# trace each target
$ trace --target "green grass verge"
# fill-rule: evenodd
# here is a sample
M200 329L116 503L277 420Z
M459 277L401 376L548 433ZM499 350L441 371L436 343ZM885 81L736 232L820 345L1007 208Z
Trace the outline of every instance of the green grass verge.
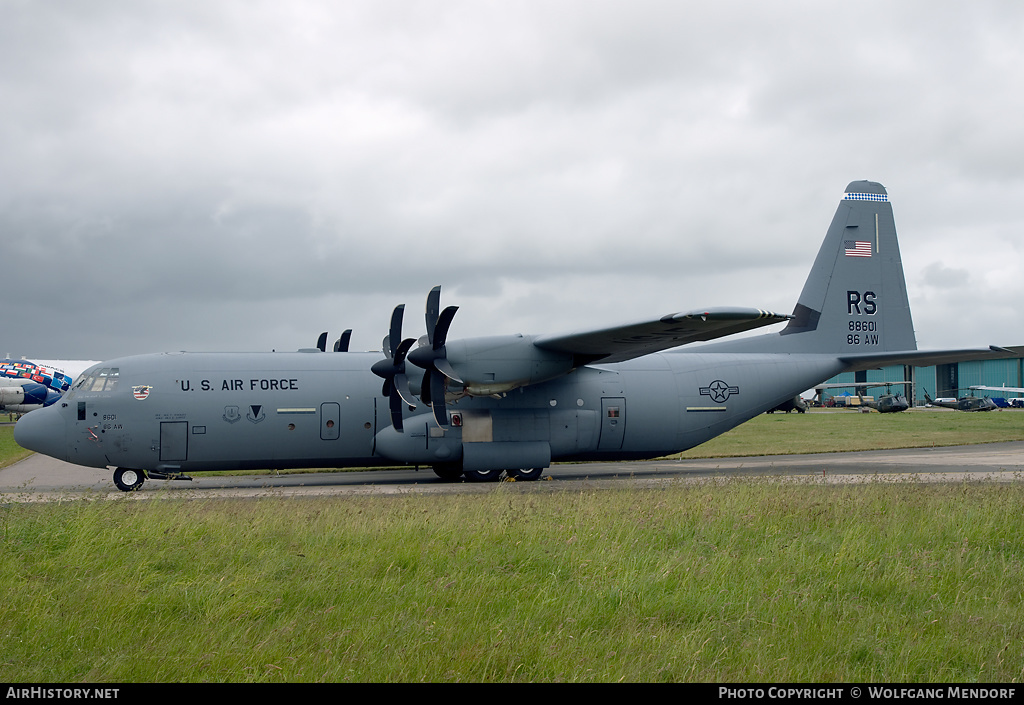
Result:
M879 484L846 487L737 480L654 490L522 494L505 485L481 495L236 500L120 499L0 506L0 682L299 681L569 681L996 682L1024 678L1024 627L1020 619L1024 578L1024 486Z
M15 443L13 437L13 426L0 426L0 468L6 467L25 458L32 454L32 451L25 450Z
M924 409L892 414L864 413L857 411L812 411L805 414L763 414L695 448L672 457L697 458L860 451L864 450L948 446L1024 440L1024 410L1006 410L987 412L964 412L942 409Z

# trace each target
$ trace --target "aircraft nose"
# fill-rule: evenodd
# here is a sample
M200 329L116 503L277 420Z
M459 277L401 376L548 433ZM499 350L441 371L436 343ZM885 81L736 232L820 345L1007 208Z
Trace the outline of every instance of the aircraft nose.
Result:
M64 420L55 407L48 407L29 412L19 419L15 426L14 433L15 442L23 448L54 457L63 459L65 448L65 425Z

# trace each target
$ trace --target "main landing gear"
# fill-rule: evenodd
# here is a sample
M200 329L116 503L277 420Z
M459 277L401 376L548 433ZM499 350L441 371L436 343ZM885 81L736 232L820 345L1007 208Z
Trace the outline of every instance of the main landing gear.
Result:
M436 475L443 480L450 481L456 481L462 478L470 482L489 482L498 481L504 471L509 480L516 481L534 481L539 479L545 468L510 469L506 470L473 470L463 471L459 464L440 464L431 466Z
M147 478L171 480L193 480L189 476L179 473L169 473L153 471L148 471L124 468L115 468L113 476L113 480L116 487L123 492L132 492L141 488Z

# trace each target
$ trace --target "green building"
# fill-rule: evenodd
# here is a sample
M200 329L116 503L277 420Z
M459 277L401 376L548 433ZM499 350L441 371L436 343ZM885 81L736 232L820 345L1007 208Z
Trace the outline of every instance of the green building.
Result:
M970 390L971 386L979 385L997 387L1024 387L1024 358L962 362L925 367L898 365L864 371L843 373L827 380L827 384L868 382L897 382L910 381L911 385L892 386L891 393L904 393L912 405L924 405L925 392L933 398L944 397L982 396L1012 398L1024 396L1015 392L1002 393L989 390ZM823 391L822 400L846 394L857 395L858 389L852 386L848 388L828 388ZM866 395L878 396L888 391L882 386L860 392Z

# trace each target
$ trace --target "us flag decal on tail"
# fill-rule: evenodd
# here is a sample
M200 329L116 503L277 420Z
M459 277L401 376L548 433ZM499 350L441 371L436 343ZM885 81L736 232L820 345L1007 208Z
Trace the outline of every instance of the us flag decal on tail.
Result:
M845 255L848 257L871 257L872 253L871 243L868 241L852 241L848 240L844 241Z

